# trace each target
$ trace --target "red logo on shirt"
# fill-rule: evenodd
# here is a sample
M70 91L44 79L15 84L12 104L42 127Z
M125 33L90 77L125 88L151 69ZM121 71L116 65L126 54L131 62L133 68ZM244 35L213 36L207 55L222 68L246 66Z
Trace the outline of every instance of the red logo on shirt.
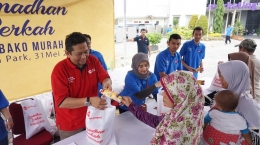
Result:
M73 77L69 77L68 80L69 83L71 83L76 79Z
M95 68L93 69L88 70L89 75L90 74L94 72L95 70Z

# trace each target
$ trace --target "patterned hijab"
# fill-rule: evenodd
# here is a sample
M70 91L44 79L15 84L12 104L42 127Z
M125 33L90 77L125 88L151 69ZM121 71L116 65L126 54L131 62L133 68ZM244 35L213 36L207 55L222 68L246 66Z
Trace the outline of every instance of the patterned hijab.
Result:
M178 71L170 74L164 77L160 80L163 87L168 97L173 101L175 106L166 113L163 119L157 127L153 138L151 142L152 145L171 144L176 144L176 145L180 144L195 145L199 143L203 131L202 127L203 123L203 117L204 99L201 88L198 84L196 80L190 72L186 71Z
M255 73L255 65L253 61L248 54L247 54L243 52L235 52L237 53L232 53L228 54L228 59L229 61L234 60L238 60L242 61L247 65L249 69L250 81L251 85L250 83L251 87L250 90L253 97L254 99L255 97L255 88L254 84L255 76L254 71Z
M143 53L138 53L134 55L132 59L132 63L131 68L132 66L132 71L138 78L142 79L146 79L150 77L152 73L148 70L147 74L141 74L138 72L138 68L141 62L142 63L143 61L147 61L149 65L149 62L148 55Z

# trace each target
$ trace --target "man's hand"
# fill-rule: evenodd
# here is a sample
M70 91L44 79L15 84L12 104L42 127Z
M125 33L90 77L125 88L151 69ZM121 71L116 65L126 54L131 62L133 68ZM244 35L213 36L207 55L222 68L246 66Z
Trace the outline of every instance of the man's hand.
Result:
M189 71L193 73L196 73L196 70L193 68L188 66L187 68L188 70Z
M201 74L204 70L204 68L202 67L200 67L200 72Z
M122 103L128 107L129 107L129 106L132 102L131 98L127 96L123 96L122 101Z
M112 80L110 78L107 78L103 81L102 85L104 90L109 89L107 90L112 90Z
M8 118L5 122L6 127L7 131L10 131L13 127L14 123L13 125L13 121L12 118Z
M107 104L106 100L98 97L90 97L90 102L91 106L92 106L98 109L103 110L106 108L107 108Z

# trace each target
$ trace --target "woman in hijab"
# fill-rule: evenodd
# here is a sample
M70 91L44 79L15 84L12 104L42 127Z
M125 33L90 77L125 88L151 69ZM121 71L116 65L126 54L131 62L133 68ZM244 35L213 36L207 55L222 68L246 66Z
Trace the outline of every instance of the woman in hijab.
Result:
M249 69L250 81L250 91L254 99L255 97L255 82L254 84L255 76L255 65L254 63L248 54L243 52L235 52L237 53L232 53L228 54L228 59L229 61L234 60L238 60L242 61L247 65Z
M219 64L218 69L219 67L219 74L222 85L222 88L230 90L235 92L240 96L238 105L236 109L236 111L240 113L246 120L248 123L249 129L260 129L260 107L253 98L251 94L250 93L250 83L249 70L245 63L241 61L237 60L233 60L222 64Z
M185 71L178 71L170 74L168 76L162 77L160 81L163 87L164 91L162 94L163 96L163 101L165 106L171 108L165 115L159 116L154 115L149 113L142 110L142 108L133 103L129 97L123 97L122 103L129 107L129 111L133 113L139 120L152 127L156 129L153 139L151 141L151 145L168 145L172 144L177 145L195 145L199 144L201 136L203 131L202 127L203 123L203 117L204 99L201 88L198 84L192 73Z
M156 77L153 73L148 70L150 66L147 54L142 53L138 53L133 56L132 61L132 70L128 72L125 78L125 86L121 93L118 95L123 96L130 96L134 103L138 105L139 106L143 105L145 102L145 98L152 94L155 99L158 92L158 88L162 86L161 85L158 81ZM120 114L128 110L128 107L124 105L124 106L119 105L119 110Z

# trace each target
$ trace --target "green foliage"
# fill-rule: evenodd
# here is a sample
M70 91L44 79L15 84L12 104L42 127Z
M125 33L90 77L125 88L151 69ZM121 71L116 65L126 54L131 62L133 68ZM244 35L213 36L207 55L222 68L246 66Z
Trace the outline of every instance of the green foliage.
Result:
M179 20L176 18L174 18L173 21L174 28L176 28L179 23Z
M146 36L149 40L149 41L152 45L156 45L156 44L160 43L161 39L162 39L162 35L159 33L147 33Z
M201 15L198 20L196 24L196 26L198 26L202 27L202 28L204 32L204 34L207 34L208 26L208 19L205 15Z
M219 33L209 32L208 38L207 35L204 35L201 40L204 41L219 41L217 40L222 41L224 40L224 39L221 34L222 33Z
M198 15L192 15L190 20L189 23L188 28L193 29L195 28L196 23L198 19Z
M171 31L173 32L168 33L167 36L167 41L169 39L170 35L174 34L178 34L183 38L181 39L188 40L192 39L192 32L193 30L188 28L182 27L180 28L176 28Z
M223 36L219 33L210 33L209 36L212 37L221 37Z
M244 29L244 28L241 22L237 20L236 19L235 25L234 23L232 34L235 35L243 35Z
M260 36L260 26L259 24L259 28L258 28L256 33L257 33L258 36Z
M224 5L224 1L222 0L217 0L217 4L215 13L214 14L214 20L213 27L213 31L217 33L222 33L222 28L224 24L223 21L224 12L225 10Z

